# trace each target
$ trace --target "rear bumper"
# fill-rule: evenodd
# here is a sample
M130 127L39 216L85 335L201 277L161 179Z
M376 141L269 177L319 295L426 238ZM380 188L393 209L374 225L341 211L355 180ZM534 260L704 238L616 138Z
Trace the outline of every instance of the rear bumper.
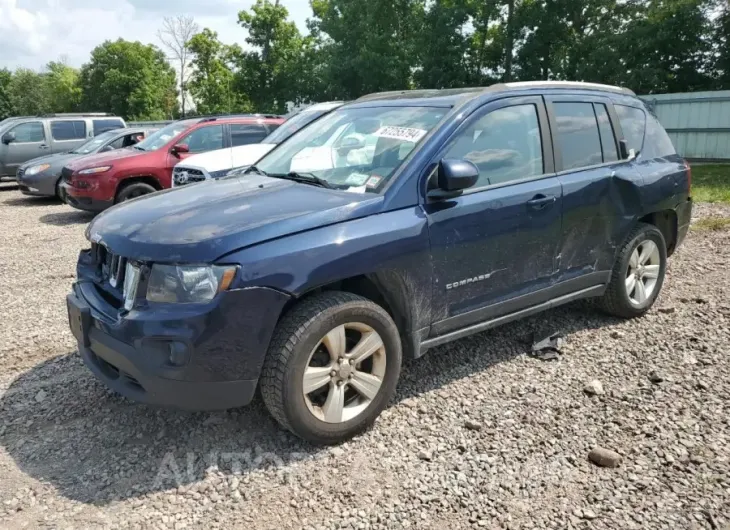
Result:
M113 308L96 285L88 281L76 282L67 299L69 323L78 343L78 350L87 367L108 387L135 401L190 410L220 410L247 405L253 398L265 355L278 318L289 296L278 291L264 288L241 289L224 293L211 303L198 307L175 307L169 303L157 308L141 307L126 313Z

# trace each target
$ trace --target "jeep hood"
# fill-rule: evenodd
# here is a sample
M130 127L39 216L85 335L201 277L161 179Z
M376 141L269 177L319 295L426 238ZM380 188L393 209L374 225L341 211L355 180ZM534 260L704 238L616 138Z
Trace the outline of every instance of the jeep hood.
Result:
M114 253L133 259L158 262L209 263L228 253L269 240L335 223L378 213L383 203L383 196L334 190L251 174L239 177L208 181L199 184L157 192L110 208L92 221L87 230L87 237L92 241L101 243Z
M115 162L123 159L150 155L153 151L142 151L132 148L124 148L112 151L85 156L81 157L77 160L73 160L66 166L75 171L83 169L96 167L106 165L111 165Z

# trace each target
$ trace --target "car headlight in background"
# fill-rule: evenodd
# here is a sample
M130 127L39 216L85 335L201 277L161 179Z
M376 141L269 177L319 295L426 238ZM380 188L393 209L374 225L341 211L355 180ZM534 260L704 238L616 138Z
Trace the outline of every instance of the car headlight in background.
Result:
M25 172L26 175L35 175L46 170L51 167L50 164L43 164L34 166L28 168Z
M80 176L81 175L89 175L103 173L111 169L112 166L102 166L98 167L90 168L79 171Z
M237 271L237 266L190 266L153 264L148 282L146 298L151 302L174 303L205 303L211 301L218 293L229 289Z

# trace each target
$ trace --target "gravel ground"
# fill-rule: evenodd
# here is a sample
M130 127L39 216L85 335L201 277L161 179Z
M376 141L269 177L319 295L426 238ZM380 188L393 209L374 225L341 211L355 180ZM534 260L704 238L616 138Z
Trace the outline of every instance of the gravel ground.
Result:
M83 368L67 326L64 297L72 281L78 249L86 245L82 233L90 217L50 200L24 198L11 184L0 184L0 290L4 302L0 309L0 527L271 528L681 528L726 530L730 519L730 231L694 232L670 261L667 283L656 308L641 320L623 321L602 316L585 304L573 305L442 347L405 366L397 398L369 432L337 448L314 449L277 428L258 401L248 408L220 413L185 413L137 405L110 393ZM562 355L555 361L542 361L526 355L531 337L558 331L566 336ZM617 452L622 460L617 468L598 468L586 456L597 445ZM697 216L730 215L730 208L700 204Z

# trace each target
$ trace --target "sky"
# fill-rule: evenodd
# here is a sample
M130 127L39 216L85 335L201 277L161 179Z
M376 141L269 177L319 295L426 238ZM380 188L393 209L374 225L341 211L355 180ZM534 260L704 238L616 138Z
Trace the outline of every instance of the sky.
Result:
M222 42L244 44L245 32L237 23L237 12L250 8L254 0L0 0L0 66L12 69L22 67L40 70L50 61L65 59L70 66L79 67L88 60L91 50L103 41L121 38L160 45L156 33L166 16L188 15L193 17L202 29L206 27L218 32ZM302 32L306 32L306 19L312 16L308 0L280 0L289 11L290 19L296 23Z

